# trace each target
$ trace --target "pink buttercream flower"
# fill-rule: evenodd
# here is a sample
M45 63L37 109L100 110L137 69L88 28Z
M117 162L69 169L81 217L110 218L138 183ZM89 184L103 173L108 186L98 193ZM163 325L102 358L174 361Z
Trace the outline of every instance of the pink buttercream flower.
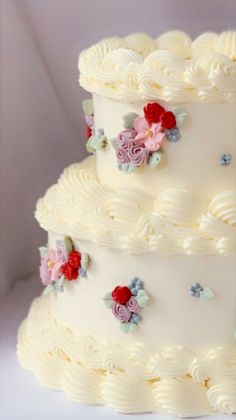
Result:
M40 275L43 285L47 286L47 285L60 279L60 278L62 274L60 270L63 263L61 259L56 250L47 250L41 258L40 273Z
M124 148L128 148L129 147L129 143L134 140L137 134L137 132L132 128L130 129L126 129L120 132L117 141L118 147Z
M131 296L129 300L126 304L127 307L131 313L139 314L140 310L140 308L135 297L136 296Z
M115 317L123 323L123 322L126 323L129 321L132 315L128 308L124 305L121 304L117 302L115 302L112 307L112 311Z
M130 159L127 152L128 152L128 149L125 149L120 147L116 149L116 153L117 159L119 164L123 164L131 162L130 161Z
M134 124L134 128L137 133L136 137L135 138L135 142L137 142L140 144L144 144L147 150L151 152L153 152L157 151L160 147L165 137L165 133L161 132L161 124L157 123L153 123L150 125L144 117L137 117Z
M147 157L148 153L146 148L145 145L141 144L136 144L135 142L131 142L128 151L128 156L130 160L131 163L136 166L139 166L146 163L147 161Z
M85 115L85 119L87 124L90 128L93 128L94 124L94 116L92 115Z

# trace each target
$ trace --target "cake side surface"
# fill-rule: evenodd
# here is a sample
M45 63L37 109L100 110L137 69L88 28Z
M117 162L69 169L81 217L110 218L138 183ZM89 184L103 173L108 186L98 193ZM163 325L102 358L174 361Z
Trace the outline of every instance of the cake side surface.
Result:
M53 293L51 300L51 310L57 320L75 330L86 332L98 340L104 340L108 338L114 342L132 344L136 342L146 343L161 349L180 345L192 351L205 352L211 347L216 347L232 348L235 343L236 273L236 262L234 256L200 256L194 257L161 255L157 252L150 253L143 255L131 255L124 252L100 248L88 241L81 241L73 239L74 246L90 256L90 263L86 279L81 279L65 285L63 293ZM122 280L122 284L129 284L135 277L143 281L149 297L148 304L139 312L142 317L142 322L134 333L126 334L120 329L116 319L103 303L103 299L107 292L112 291ZM204 287L211 291L212 295L209 300L191 295L190 288L199 282ZM56 249L56 241L64 237L50 232L48 245L50 249ZM95 317L92 308L99 310L99 315ZM228 278L226 283L223 278Z

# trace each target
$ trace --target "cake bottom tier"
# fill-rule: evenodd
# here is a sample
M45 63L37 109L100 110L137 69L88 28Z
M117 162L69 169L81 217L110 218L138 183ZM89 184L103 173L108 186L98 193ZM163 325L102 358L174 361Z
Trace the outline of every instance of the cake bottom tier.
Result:
M38 297L33 303L28 316L19 329L17 352L18 358L23 367L29 369L34 373L41 384L51 388L64 391L71 399L86 404L99 404L108 406L119 412L128 413L157 412L161 414L167 413L181 417L188 417L220 413L226 413L230 414L236 412L236 353L235 348L216 348L210 349L204 354L197 354L192 351L178 346L163 348L157 348L138 342L128 346L124 346L109 340L103 340L99 341L91 336L62 324L56 318L52 310L50 295Z

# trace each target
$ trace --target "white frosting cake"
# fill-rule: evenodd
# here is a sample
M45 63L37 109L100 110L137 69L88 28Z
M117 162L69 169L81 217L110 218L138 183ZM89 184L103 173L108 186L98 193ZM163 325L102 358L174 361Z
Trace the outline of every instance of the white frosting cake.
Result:
M108 38L81 53L79 61L80 84L94 96L83 104L86 118L88 135L87 148L93 155L67 168L58 180L37 203L36 216L39 223L49 234L47 246L40 249L41 258L40 275L46 291L33 303L28 316L19 329L18 358L23 366L33 371L41 384L65 391L73 400L89 404L103 404L125 413L155 412L172 414L183 417L236 412L236 139L236 32L206 33L192 41L188 35L180 31L166 33L155 40L144 34L133 34L123 38Z

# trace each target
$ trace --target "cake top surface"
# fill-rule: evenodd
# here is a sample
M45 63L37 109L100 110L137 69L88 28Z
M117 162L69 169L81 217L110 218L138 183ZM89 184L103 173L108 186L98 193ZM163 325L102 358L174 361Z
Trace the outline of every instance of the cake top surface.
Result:
M227 31L219 34L211 32L203 33L194 40L188 35L181 31L170 31L154 39L143 33L134 33L124 38L114 37L104 39L81 53L79 59L80 83L83 88L92 93L122 101L133 102L145 99L161 99L172 102L218 102L222 101L231 102L236 102L236 31Z

